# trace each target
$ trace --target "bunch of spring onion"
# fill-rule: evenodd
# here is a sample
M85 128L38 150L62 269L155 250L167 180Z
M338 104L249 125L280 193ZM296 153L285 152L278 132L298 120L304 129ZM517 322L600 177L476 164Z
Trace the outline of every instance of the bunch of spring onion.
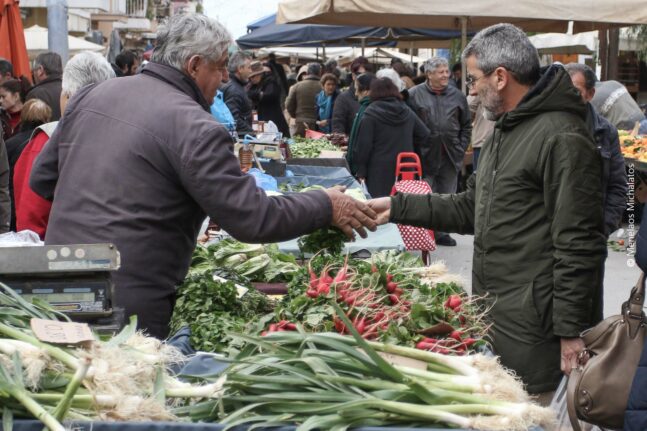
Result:
M332 333L275 332L263 337L238 335L249 343L233 361L226 373L225 393L220 400L213 400L191 408L176 409L175 414L191 416L195 420L218 420L230 429L240 425L261 424L269 426L297 423L297 431L321 429L340 431L356 426L428 426L435 425L484 430L526 430L530 427L549 425L553 419L552 411L530 403L519 382L502 368L496 358L479 355L456 357L364 340L336 305L332 303L351 331L353 337ZM395 355L420 361L427 366L422 369L395 364L388 359Z
M169 405L187 404L190 399L215 398L221 393L222 382L217 381L209 385L195 386L179 381L168 373L167 366L185 359L177 350L137 332L135 319L116 336L106 341L95 341L85 348L49 344L38 340L30 328L30 319L35 318L54 320L69 320L66 316L53 310L48 304L38 301L28 302L5 285L0 283L0 408L4 409L3 424L10 424L13 416L39 419L51 430L63 430L62 420L172 420L176 418L169 410Z

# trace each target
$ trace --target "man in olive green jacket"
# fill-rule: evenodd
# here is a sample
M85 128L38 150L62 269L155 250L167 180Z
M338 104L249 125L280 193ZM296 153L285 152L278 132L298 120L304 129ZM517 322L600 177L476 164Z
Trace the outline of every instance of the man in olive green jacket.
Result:
M521 30L509 24L498 24L478 33L464 51L471 94L481 97L489 119L496 120L494 133L483 145L477 174L471 178L466 192L452 195L398 195L369 202L380 215L380 222L390 221L452 232L474 234L473 294L487 297L493 322L491 334L493 347L505 366L515 371L522 379L531 393L538 394L555 390L564 371L567 375L584 346L578 336L580 332L595 324L592 309L606 247L603 231L603 212L601 182L601 160L585 122L586 109L562 66L556 65L540 76L538 53Z

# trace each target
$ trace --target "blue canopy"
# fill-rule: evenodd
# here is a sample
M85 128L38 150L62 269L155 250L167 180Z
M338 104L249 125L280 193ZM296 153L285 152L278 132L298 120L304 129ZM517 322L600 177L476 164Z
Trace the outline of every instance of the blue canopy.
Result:
M395 46L398 41L437 40L447 40L461 37L460 31L413 28L365 27L326 25L300 24L275 24L276 15L271 15L249 23L248 28L251 32L237 40L238 45L243 49L250 49L277 46L296 46L300 47L309 46L348 46L361 44L364 39L366 46Z

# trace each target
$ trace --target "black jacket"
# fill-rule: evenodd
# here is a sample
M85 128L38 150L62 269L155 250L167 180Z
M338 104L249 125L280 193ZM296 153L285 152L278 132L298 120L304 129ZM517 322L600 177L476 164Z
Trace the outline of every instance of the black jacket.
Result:
M352 83L349 88L338 96L334 104L332 122L332 132L344 134L348 136L351 132L353 121L359 109L360 105L356 98L354 85Z
M15 202L14 195L13 177L14 175L14 167L22 152L28 143L36 126L28 126L26 127L23 125L18 133L17 133L5 142L9 169L9 193L12 204ZM11 230L16 231L16 214L15 207L13 204L11 207L11 225L10 223Z
M318 191L271 198L257 188L253 177L242 175L233 151L233 142L227 131L210 113L210 106L192 79L174 68L150 62L141 74L107 81L83 88L71 101L62 120L34 163L29 186L43 198L53 200L45 242L49 244L69 244L114 243L121 254L121 268L112 275L117 303L126 307L126 314L138 314L140 327L147 327L152 335L163 338L167 335L176 287L185 279L200 228L206 215L237 239L246 242L278 242L299 236L330 223L332 212L330 200L324 192ZM138 104L123 103L123 94L131 96ZM165 103L159 103L160 94L164 96Z
M604 205L605 231L608 236L619 228L626 205L627 181L624 159L621 152L617 129L596 111L592 104L587 103L588 110L587 123L602 157L602 181Z
M286 138L290 137L289 127L281 109L281 88L274 77L268 73L264 76L262 81L257 85L251 85L247 91L247 95L254 105L258 112L258 119L262 121L273 121Z
M26 100L35 99L39 99L43 101L51 108L52 112L51 121L57 121L61 118L60 103L60 99L62 87L62 75L51 75L30 89L26 96Z
M461 169L464 154L469 144L471 135L471 116L466 97L456 88L449 85L439 94L432 91L426 81L409 90L410 97L408 101L415 111L431 132L428 141L422 148L422 159L424 175L429 176L436 175L442 163L452 163L457 171Z
M247 95L245 87L246 83L242 82L234 75L230 75L230 79L226 84L222 86L221 90L223 94L224 101L236 122L236 129L239 134L243 134L252 132L252 103Z
M366 184L370 194L373 198L382 197L390 195L395 179L395 174L397 155L402 152L418 152L420 145L429 137L429 130L408 106L401 100L394 98L388 98L372 102L366 110L359 125L359 129L356 144L353 149L353 160L357 170L357 177L366 178Z

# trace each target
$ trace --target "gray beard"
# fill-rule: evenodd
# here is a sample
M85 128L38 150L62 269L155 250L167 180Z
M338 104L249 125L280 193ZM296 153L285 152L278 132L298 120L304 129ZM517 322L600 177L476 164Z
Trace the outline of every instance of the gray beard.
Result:
M498 114L485 108L483 114L486 119L490 121L497 121L502 115L503 114Z

